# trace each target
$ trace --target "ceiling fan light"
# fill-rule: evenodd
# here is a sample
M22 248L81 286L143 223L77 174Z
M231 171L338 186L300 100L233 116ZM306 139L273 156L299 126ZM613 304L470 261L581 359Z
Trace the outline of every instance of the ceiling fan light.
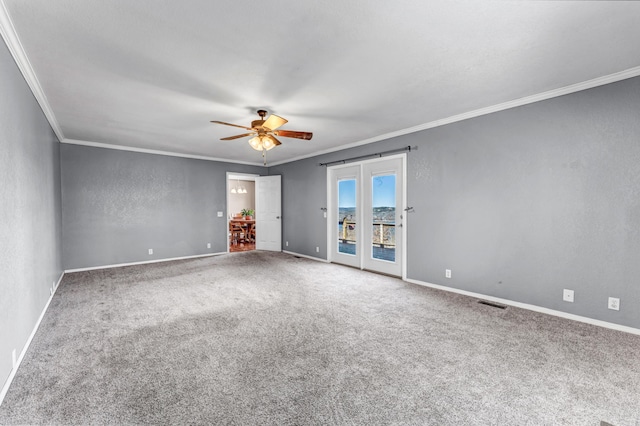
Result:
M275 147L275 144L272 139L268 136L263 136L262 139L262 144L265 150L269 150Z
M261 139L257 136L252 138L248 141L250 145L254 150L261 151L262 149L262 144Z

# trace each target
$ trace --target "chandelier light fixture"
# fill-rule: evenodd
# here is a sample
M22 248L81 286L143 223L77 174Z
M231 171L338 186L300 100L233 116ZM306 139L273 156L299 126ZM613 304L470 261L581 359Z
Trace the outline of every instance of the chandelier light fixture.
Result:
M246 188L244 186L240 186L239 181L239 179L237 179L237 183L236 186L232 187L230 191L233 194L246 194L247 192Z

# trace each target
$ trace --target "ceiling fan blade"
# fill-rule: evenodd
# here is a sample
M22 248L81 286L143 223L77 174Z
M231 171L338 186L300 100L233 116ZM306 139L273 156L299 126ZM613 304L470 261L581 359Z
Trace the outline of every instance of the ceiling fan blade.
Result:
M220 121L210 121L213 123L221 124L235 127L242 128L248 130L253 130L252 128L244 126L234 124Z
M270 135L267 135L273 142L275 146L281 145L282 143L276 138L272 135L268 134Z
M314 134L310 132L306 132L287 130L279 130L274 132L274 134L278 136L294 138L307 140L311 140L313 135Z
M253 135L255 133L247 133L245 134L244 134L233 136L222 138L219 140L232 140L249 136Z
M285 119L276 115L272 114L267 119L262 125L262 127L264 127L270 130L274 130L280 127L289 121Z

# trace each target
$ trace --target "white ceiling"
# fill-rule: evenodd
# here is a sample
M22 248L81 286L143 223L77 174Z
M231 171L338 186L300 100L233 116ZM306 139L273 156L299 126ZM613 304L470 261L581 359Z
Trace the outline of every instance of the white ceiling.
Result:
M282 129L314 132L312 141L282 138L283 145L267 153L271 165L376 140L640 74L640 2L586 1L375 1L351 0L307 2L287 0L257 1L57 0L0 0L1 32L62 142L117 146L261 164L261 154L251 149L244 139L219 142L220 138L245 132L241 130L209 123L212 119L247 125L258 116L254 112L261 107L290 120Z

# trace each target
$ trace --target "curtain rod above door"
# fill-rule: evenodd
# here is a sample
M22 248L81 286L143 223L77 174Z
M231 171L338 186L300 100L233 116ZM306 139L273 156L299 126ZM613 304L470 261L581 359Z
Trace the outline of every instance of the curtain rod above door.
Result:
M319 166L329 166L337 164L345 164L345 163L359 160L374 157L382 157L389 154L400 152L409 151L409 152L413 149L417 149L417 147L412 148L411 146L406 146L406 147L390 150L378 153L369 154L350 158L342 160L333 161L325 163L320 163Z

